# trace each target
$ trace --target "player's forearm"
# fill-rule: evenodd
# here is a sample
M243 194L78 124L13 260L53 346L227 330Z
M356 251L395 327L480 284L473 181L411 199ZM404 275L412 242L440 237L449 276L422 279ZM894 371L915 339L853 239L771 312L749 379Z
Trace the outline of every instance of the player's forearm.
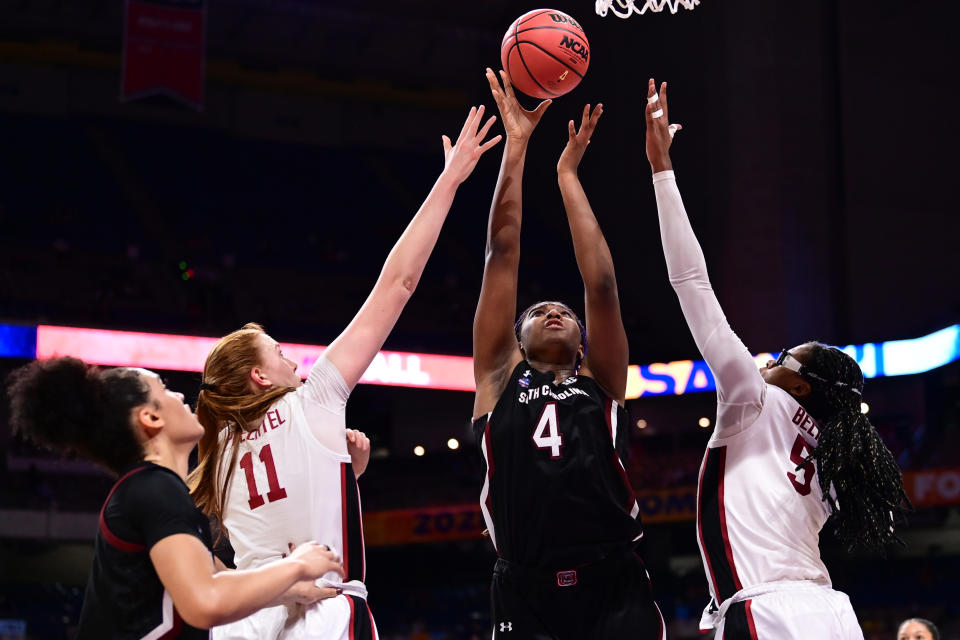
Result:
M206 583L197 586L190 595L189 602L175 602L183 618L192 625L201 628L207 628L228 623L245 617L264 607L280 600L287 591L306 575L301 562L286 559L252 570L225 570L212 575Z
M685 318L700 352L716 376L718 388L718 398L725 402L758 401L761 394L762 382L755 364L742 342L730 328L710 283L702 250L687 217L672 171L655 174L654 181L663 248L671 284L677 295Z
M509 138L505 146L488 222L487 247L488 260L491 253L519 255L522 214L522 183L527 147L526 141Z
M584 190L575 172L559 172L558 180L574 246L576 260L587 291L613 293L617 292L614 265L607 243L590 205Z
M706 264L701 247L691 226L672 170L654 174L653 178L657 204L662 244L671 284L676 288L677 284L689 280L709 281Z

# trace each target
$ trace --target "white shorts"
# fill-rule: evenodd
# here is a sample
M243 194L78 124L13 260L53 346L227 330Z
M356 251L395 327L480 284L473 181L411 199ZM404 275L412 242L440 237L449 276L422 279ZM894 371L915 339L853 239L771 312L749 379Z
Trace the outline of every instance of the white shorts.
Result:
M378 635L373 617L365 601L360 597L345 594L332 598L326 599L305 607L301 606L293 607L279 606L266 608L238 621L213 628L210 635L213 640L378 640Z
M769 592L731 605L724 618L718 626L715 638L719 640L823 640L864 640L863 634L847 595L824 586L807 589Z

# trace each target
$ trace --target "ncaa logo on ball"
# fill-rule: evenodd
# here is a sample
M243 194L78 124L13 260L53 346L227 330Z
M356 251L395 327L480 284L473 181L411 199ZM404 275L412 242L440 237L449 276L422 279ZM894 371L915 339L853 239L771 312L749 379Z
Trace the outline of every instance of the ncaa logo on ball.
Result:
M567 50L568 56L570 53L578 55L581 60L577 60L574 56L570 55L571 60L577 63L582 62L586 62L588 59L589 52L585 45L574 38L564 35L559 46Z

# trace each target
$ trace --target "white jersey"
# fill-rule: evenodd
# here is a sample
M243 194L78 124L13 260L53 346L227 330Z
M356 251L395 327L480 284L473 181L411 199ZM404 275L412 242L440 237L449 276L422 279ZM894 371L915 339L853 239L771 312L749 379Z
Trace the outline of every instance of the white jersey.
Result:
M753 357L729 326L709 282L702 251L691 228L672 171L656 173L654 179L664 251L671 283L677 294L686 319L697 345L717 380L718 409L716 425L700 470L697 518L698 541L712 597L718 605L752 589L768 590L770 584L799 582L830 586L830 578L819 552L819 533L829 514L812 462L802 463L818 443L819 427L788 393L763 381Z
M327 358L322 357L315 363L304 385L280 398L266 414L259 428L244 434L235 458L224 510L224 521L233 547L237 569L255 568L289 553L288 545L314 540L341 553L346 578L342 581L334 572L324 577L331 586L341 586L347 591L365 597L365 559L359 493L345 439L345 408L349 390L339 371ZM232 445L227 445L220 477L231 460Z
M762 384L756 417L745 427L741 421L730 424L730 413L740 413L739 407L718 410L717 428L710 441L700 470L697 518L698 542L710 582L711 594L719 604L744 588L777 581L810 581L829 586L830 579L819 553L819 532L829 516L819 483L815 480L815 464L810 461L797 468L816 446L818 428L802 407L787 393L778 387Z

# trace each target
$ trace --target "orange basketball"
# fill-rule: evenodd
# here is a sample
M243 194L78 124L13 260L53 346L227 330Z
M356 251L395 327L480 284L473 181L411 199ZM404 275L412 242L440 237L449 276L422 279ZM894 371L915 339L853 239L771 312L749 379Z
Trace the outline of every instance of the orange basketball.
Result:
M578 85L586 73L589 63L589 44L580 24L570 16L560 11L549 9L538 9L520 16L507 30L501 46L501 62L514 87L525 94L538 98L553 98L566 94Z

